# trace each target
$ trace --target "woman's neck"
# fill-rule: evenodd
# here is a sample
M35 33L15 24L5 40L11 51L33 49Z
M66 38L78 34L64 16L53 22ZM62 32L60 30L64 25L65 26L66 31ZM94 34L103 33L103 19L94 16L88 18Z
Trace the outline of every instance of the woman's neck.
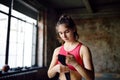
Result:
M79 43L78 41L73 41L71 42L65 42L64 44L64 48L66 51L70 51L76 47Z
M73 45L79 42L76 40L72 40L74 41L68 41L63 44L66 45Z

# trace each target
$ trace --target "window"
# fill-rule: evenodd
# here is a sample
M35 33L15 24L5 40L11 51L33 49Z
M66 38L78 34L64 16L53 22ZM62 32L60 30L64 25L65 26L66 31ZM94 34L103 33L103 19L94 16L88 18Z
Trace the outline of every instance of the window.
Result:
M5 63L5 59L6 45L7 31L8 21L8 16L6 14L0 13L0 70ZM2 12L7 11L8 11L8 8L5 6L1 4L0 5L0 11L4 11Z
M6 13L8 13L9 12L9 8L6 6L2 4L0 4L0 10Z
M26 15L28 14L24 14L21 12L16 11L18 10L12 9L11 17L10 21L9 21L8 20L8 19L10 15L8 12L9 11L9 7L6 6L2 4L0 4L0 61L1 61L0 65L0 69L1 69L3 65L4 65L6 61L4 60L9 60L7 62L9 63L7 63L11 68L18 67L23 67L27 66L29 67L33 65L35 65L36 49L36 43L37 25L36 27L37 23L37 19L33 18L29 16ZM10 22L10 37L8 41L9 47L8 54L8 56L9 54L8 59L6 59L6 50L7 38L8 22L9 22ZM36 13L35 17L37 15Z
M0 13L0 62L1 60L0 65L1 63L0 68L1 68L3 64L4 66L5 59L5 55L6 45L6 41L7 29L7 25L8 19L7 15Z
M12 17L11 19L11 23L10 36L10 41L9 54L9 58L8 62L9 60L8 64L12 67L20 66L18 67L26 66L30 66L35 64L32 64L33 53L35 56L35 50L34 50L36 46L36 41L35 43L36 38L33 38L37 35L34 33L36 30L36 25L35 27L36 20L32 19L29 17L22 14L19 16L23 19L27 19L24 21L20 20ZM29 23L25 21L30 21L33 23ZM18 12L15 14L19 15L20 13Z

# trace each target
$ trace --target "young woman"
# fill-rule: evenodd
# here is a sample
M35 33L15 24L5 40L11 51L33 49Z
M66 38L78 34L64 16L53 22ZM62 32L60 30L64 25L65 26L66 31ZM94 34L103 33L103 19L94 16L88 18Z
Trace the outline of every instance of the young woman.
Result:
M58 79L61 80L68 80L65 74L65 73L69 73L70 78L69 80L78 80L82 80L83 77L85 80L94 80L94 68L93 66L91 53L88 47L87 47L80 42L78 40L79 36L77 32L76 26L74 22L70 16L66 15L62 15L59 19L56 26L56 31L58 35L58 39L62 44L61 46L56 48L54 51L52 59L50 66L48 70L48 76L49 78L53 78L58 72L59 74L59 75ZM65 64L67 65L63 65L59 60L59 56L60 54L65 56Z

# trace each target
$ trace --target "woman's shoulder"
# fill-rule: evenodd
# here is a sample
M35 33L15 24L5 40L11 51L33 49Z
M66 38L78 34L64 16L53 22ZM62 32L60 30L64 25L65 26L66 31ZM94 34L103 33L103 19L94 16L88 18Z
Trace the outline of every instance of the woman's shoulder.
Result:
M58 47L57 48L56 46L55 51L59 51L61 47L61 46Z
M89 47L83 44L81 46L81 53L82 55L85 54L83 55L90 54L91 53Z
M89 47L87 45L83 44L81 46L81 50L84 51L89 50Z
M57 54L58 54L62 46L58 46L60 47L56 47L54 50L54 53Z
M83 49L87 49L88 47L84 44L81 45L81 46Z

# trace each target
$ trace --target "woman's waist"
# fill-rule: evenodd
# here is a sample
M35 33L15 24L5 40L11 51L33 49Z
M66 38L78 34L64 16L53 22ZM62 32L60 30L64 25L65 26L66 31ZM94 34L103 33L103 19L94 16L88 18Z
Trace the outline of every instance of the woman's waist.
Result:
M71 70L69 73L71 74L69 74L70 76L70 80L82 80L82 76L76 71ZM67 80L65 74L66 73L60 73L59 76L59 80ZM68 72L67 71L67 73L68 73Z

